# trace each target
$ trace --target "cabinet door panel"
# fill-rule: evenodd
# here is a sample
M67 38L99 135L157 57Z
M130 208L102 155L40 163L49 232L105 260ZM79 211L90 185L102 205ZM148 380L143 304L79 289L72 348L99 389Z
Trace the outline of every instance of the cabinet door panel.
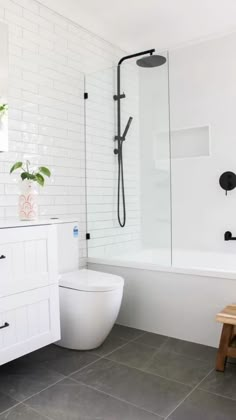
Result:
M51 284L55 284L58 282L57 261L57 245L56 226L51 225L43 226L25 227L0 229L0 297L7 296L16 293L45 286Z
M58 285L53 285L47 287L6 297L0 299L0 365L5 363L53 342L57 341L60 337Z

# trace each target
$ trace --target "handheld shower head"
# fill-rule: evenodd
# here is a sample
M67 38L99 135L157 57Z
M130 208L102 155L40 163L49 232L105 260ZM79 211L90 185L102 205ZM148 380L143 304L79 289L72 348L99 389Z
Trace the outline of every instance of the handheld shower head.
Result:
M124 141L125 139L127 134L130 127L131 123L133 119L133 117L129 117L129 119L126 126L122 137L123 139Z

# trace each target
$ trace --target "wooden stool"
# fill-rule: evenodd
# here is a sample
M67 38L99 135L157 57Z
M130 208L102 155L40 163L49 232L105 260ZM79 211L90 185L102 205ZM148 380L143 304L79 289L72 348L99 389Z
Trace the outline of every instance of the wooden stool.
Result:
M216 370L224 373L226 361L228 357L236 358L236 347L232 346L234 340L236 336L236 304L231 304L233 305L226 306L221 312L217 314L216 318L217 322L223 323L222 331L220 341L216 362Z

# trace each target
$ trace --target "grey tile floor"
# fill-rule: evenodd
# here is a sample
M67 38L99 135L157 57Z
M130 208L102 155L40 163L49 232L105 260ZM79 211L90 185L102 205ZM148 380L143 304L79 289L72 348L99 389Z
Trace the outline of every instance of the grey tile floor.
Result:
M214 368L216 349L121 326L116 325L103 345L98 349L88 352L71 351L51 345L0 367L0 420L156 420L160 419L177 420L236 420L236 364L228 363L224 374L215 372Z

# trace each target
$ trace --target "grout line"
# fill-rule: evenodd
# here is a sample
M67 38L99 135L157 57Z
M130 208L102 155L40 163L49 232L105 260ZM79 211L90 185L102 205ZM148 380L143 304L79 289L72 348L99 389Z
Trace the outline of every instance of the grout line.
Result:
M83 370L99 361L103 359L108 360L116 364L118 364L147 374L162 378L162 379L182 385L192 389L192 386L184 382L182 382L172 378L166 377L162 375L148 371L144 370L144 369L129 365L125 363L111 359L108 357L112 354L118 350L119 350L127 346L128 344L133 343L140 337L141 337L147 333L145 332L136 337L128 341L124 344L116 348L110 352L100 356L101 355L95 354L99 358L92 362L69 374L68 377L71 378L71 376ZM154 346L146 346L148 347L156 350L156 354L158 354L164 346L166 343L170 338L171 337L167 337L167 339L164 343L163 342L159 348L155 348ZM193 389L201 383L201 381L205 379L205 377L196 385L195 385ZM172 352L181 356L185 357L185 356L179 353ZM189 358L192 360L198 360L200 359L195 359ZM211 369L209 373L212 371Z
M213 368L192 390L186 395L172 411L166 416L164 420L167 420L176 410L179 406L181 406L182 403L193 393L206 378L214 371L214 368Z
M102 359L102 357L98 357L98 358L82 367L75 371L74 371L67 375L65 379L67 378L71 379L71 376L84 369L89 367L94 364L98 361Z
M41 413L34 408L33 408L30 406L24 403L22 403L22 405L28 408L29 408L34 412L38 414L44 418L49 420L53 420L52 418L48 416Z
M171 353L182 356L182 357L207 363L211 364L210 363L210 361L208 361L202 358L193 357L187 356L189 355L185 354L175 351L171 349L172 350L166 350L166 353ZM155 349L159 351L160 350L167 344L169 340L173 338L173 337L166 336L162 336L167 338L167 340L158 347L153 346L145 343L139 343L138 341L138 344L140 344L149 348ZM204 347L211 347L209 346L201 345ZM176 339L176 340L185 341L185 340ZM218 350L213 347L210 348ZM192 343L195 344L199 344L197 343ZM152 333L150 334L154 334L156 333ZM137 338L134 340L135 341ZM191 343L190 341L189 343ZM229 361L228 363L230 363ZM235 365L236 367L236 364Z
M166 340L158 347L157 347L140 342L137 342L137 344L140 344L149 348L156 349L157 352L162 351L165 346L172 338L173 337L166 336L162 336L166 338ZM210 364L210 360L209 362L204 359L200 359L195 357L191 357L185 354L181 353L171 350L167 350L166 353L172 353L192 360L196 360ZM134 338L136 339L130 340L130 342L134 342L138 340L141 337L146 334L149 334L149 332L144 332L141 336ZM154 334L156 333L152 333L150 334ZM185 340L181 340L179 341L183 341ZM235 365L236 367L236 364Z
M50 388L57 384L66 379L66 376L64 376L64 377L57 381L51 384L39 391L33 394L29 397L26 398L21 401L21 403L25 403L26 402L33 397Z
M209 364L209 368L213 368L214 366L214 365L213 362L211 366L211 361L205 360L202 358L200 359L195 357L191 357L186 354L181 353L171 350L167 350L166 353L166 355L171 354L177 355L189 360L201 362L207 364ZM156 350L158 350L158 351L163 349L160 348Z
M138 409L151 414L158 416L164 420L164 417L159 415L159 414L152 411L146 409L137 405L126 400L109 393L108 393L97 388L80 381L77 380L73 378L72 379L75 383L86 387L92 390L94 390L102 394L110 397L117 400L122 402L128 405L130 405Z
M1 412L0 411L0 415L2 415L8 412L16 407L17 407L22 403L20 402L15 402L17 403L7 409ZM9 395L5 394L4 393L5 397L7 395L9 398Z
M163 337L164 339L168 339L168 341L171 337L160 334L152 333L154 332L144 331L143 334L142 334L134 339L135 340L131 340L133 341L137 340L144 335L151 334L151 335L155 335ZM149 347L156 347L154 346L149 345L145 344L143 345L147 345ZM140 343L142 344L144 343ZM162 344L164 344L163 342Z
M209 394L218 396L232 401L236 402L236 398L229 397L218 393L207 390L203 388L199 387L198 389Z
M100 355L96 353L89 353L92 355L97 358L93 361L72 372L67 375L62 374L62 373L55 369L52 369L48 368L45 364L45 368L49 370L51 370L59 374L64 376L64 378L63 378L55 383L55 384L66 378L71 378L72 375L92 365L98 361L98 360L106 358L106 356L112 353L128 344L130 342L132 342L138 337L135 337L135 339L132 339L128 341L120 346L115 348L115 349L110 352L105 354L106 355ZM146 332L139 334L139 337L144 335L145 333ZM43 391L48 388L48 387L38 392L39 393ZM44 364L43 361L42 364ZM51 386L50 384L49 388ZM121 338L123 337L118 337ZM29 398L31 398L30 396ZM23 401L25 401L24 399Z
M119 364L123 366L125 366L129 368L134 369L147 374L159 377L168 381L178 383L178 384L186 386L190 388L193 388L192 386L184 382L179 381L175 379L164 376L159 374L144 370L144 369L133 366L127 364L116 360L110 359L109 360L109 355L116 351L115 349L114 351L102 357L114 363ZM159 347L161 348L157 348L150 346L146 346L148 347L156 350L155 355L158 354L161 349L166 343L168 340ZM194 386L194 388L199 385L205 378L205 376L198 384ZM181 355L181 356L185 357L185 356L179 353L172 352L175 354ZM207 375L210 373L211 373L212 369L213 368L209 367L210 371ZM119 349L125 347L125 345L122 346L116 349ZM193 359L189 358L192 360L200 360L198 359ZM131 342L132 342L136 340L131 340ZM128 342L126 345L129 344Z
M95 356L97 356L97 359L90 363L86 365L75 371L74 371L67 376L69 378L71 378L72 375L77 373L78 372L83 371L81 370L85 369L90 366L102 359L106 359L107 355L109 355L116 351L116 350L120 349L124 347L131 342L135 340L133 339L129 341L128 341L124 344L116 348L112 351L104 355L100 355L95 353L90 353L93 354ZM145 334L144 332L141 336Z
M119 346L111 351L102 355L103 359L104 358L109 355L120 349L124 347L128 344L133 343L137 338L141 337L146 334L145 332L141 334L140 333L139 337L135 337L135 338L130 340L126 340L126 343L122 344L124 345ZM124 338L120 337L118 338L120 338L124 340L125 340Z
M159 377L166 380L170 382L173 382L178 384L183 385L187 387L192 389L192 386L188 384L177 380L172 378L166 377L162 375L148 371L145 370L134 366L131 366L122 362L117 361L112 359L107 358L107 360L108 360L116 364L118 364L127 367L131 369L137 370L140 372L157 377Z

